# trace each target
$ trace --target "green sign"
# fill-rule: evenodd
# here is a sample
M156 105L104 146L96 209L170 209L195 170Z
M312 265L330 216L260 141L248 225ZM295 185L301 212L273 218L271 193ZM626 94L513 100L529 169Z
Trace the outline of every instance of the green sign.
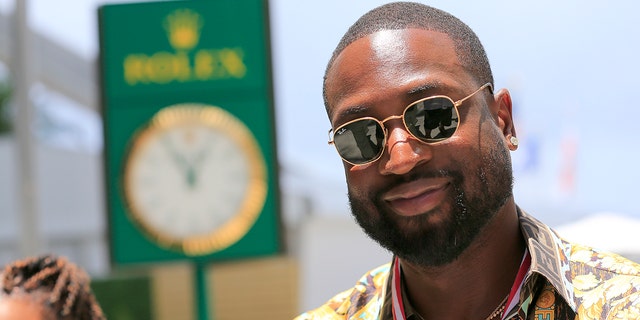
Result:
M92 279L91 287L94 294L107 319L131 320L140 319L153 319L152 314L151 281L148 277L128 277L125 278Z
M171 1L101 6L99 11L102 95L105 141L106 178L112 260L117 264L124 264L189 259L201 262L275 254L281 250L279 196L270 56L268 9L265 0L221 1Z

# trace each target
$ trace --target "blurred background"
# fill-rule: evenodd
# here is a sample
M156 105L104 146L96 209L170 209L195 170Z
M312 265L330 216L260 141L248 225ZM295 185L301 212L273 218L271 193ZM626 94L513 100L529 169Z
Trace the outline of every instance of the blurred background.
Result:
M483 42L493 68L497 88L509 88L514 102L514 113L520 148L513 153L516 201L525 210L560 231L567 239L618 252L640 262L640 212L633 201L640 178L637 121L640 111L637 105L640 25L635 20L640 4L633 1L539 1L517 2L497 0L467 2L421 1L452 13L470 25ZM154 319L187 319L194 313L189 264L176 263L119 270L110 267L108 250L102 127L99 101L97 8L102 4L128 2L96 0L0 0L0 265L30 254L47 251L67 256L88 270L97 283L110 283L113 291L133 292L134 282ZM366 271L389 260L389 254L367 239L353 222L348 209L342 164L334 149L326 144L329 125L323 106L321 86L325 65L342 34L362 13L388 1L303 1L271 0L269 5L282 214L286 250L281 255L211 266L212 303L216 319L286 319L322 303L336 293L349 287ZM114 306L119 319L136 318ZM28 88L14 88L15 83L28 83ZM112 283L122 280L120 290Z

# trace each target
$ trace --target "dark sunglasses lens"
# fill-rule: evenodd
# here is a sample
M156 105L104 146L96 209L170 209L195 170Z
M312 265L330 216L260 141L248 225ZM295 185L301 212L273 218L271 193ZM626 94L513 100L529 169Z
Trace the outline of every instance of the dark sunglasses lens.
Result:
M458 127L459 119L457 112L451 100L444 97L436 97L415 103L408 108L405 113L404 120L407 127L411 132L415 136L426 142L435 142L444 140L452 136Z
M376 158L381 154L383 147L384 133L378 122L371 119L362 119L348 124L337 129L334 134L334 143L340 156L347 161L354 164L361 164L366 163Z

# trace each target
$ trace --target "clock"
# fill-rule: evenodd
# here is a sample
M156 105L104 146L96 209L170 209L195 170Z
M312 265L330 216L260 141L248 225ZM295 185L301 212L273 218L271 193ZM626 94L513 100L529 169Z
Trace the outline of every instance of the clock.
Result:
M207 255L224 249L240 240L251 228L259 216L264 206L267 194L267 178L265 161L255 137L242 121L223 109L215 106L186 103L166 107L157 112L150 121L133 135L124 161L123 174L123 192L128 216L147 238L161 247L193 256Z

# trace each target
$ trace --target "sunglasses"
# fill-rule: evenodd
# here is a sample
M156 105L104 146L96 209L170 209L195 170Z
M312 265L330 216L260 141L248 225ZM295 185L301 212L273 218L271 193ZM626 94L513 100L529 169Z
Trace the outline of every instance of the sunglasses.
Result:
M446 140L455 134L459 125L459 115L458 108L462 103L487 87L493 92L492 83L486 83L471 94L455 102L447 96L440 95L424 98L410 104L405 108L402 115L390 116L381 121L372 117L365 117L356 119L329 130L329 144L333 144L341 158L346 162L352 165L364 165L378 160L382 155L386 146L387 132L384 123L390 120L402 118L406 130L415 138L425 143L430 144Z

